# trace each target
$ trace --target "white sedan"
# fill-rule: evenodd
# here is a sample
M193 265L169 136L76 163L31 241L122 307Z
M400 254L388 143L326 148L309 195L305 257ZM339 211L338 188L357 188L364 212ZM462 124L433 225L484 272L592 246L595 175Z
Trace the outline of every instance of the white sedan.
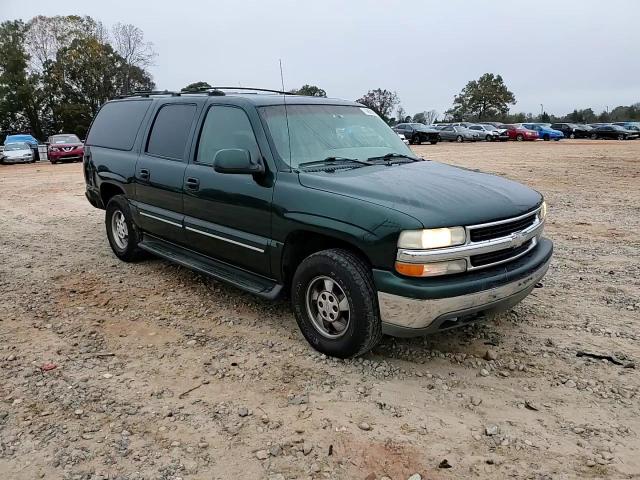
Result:
M0 163L30 163L35 162L35 156L29 144L22 142L18 142L16 143L10 143L4 146L3 150L0 154Z

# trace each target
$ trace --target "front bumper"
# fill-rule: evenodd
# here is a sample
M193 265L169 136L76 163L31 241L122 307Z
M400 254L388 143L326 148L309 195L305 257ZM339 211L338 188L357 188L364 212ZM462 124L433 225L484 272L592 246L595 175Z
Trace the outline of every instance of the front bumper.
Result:
M77 160L81 160L83 157L83 150L73 150L71 151L48 151L48 159L51 161L58 161Z
M380 312L383 324L383 332L390 335L405 337L417 336L458 327L510 309L526 297L547 272L551 260L553 249L552 241L542 238L535 249L527 255L512 262L476 273L450 276L425 280L402 278L390 272L374 270L374 279L377 287Z

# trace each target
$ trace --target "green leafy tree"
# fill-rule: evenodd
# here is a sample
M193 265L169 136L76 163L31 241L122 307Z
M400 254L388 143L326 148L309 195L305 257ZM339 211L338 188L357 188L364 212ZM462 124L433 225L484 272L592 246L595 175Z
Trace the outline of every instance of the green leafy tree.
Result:
M368 107L374 111L386 122L390 122L390 116L396 106L399 105L400 101L397 93L384 89L375 89L368 92L362 97L356 101Z
M294 89L289 92L297 95L317 97L327 97L326 91L323 89L314 85L305 84L299 89Z
M27 30L26 26L21 20L3 22L0 26L0 130L11 132L15 131L30 132L38 138L42 138L43 134L41 119L41 103L42 97L38 91L38 75L28 73L28 63L30 58L25 49L25 37Z
M481 121L505 116L508 112L509 106L516 103L515 97L513 93L509 91L500 75L495 75L490 73L486 73L477 80L470 81L459 94L454 97L454 102L453 107L446 113L456 120L476 120Z
M189 84L182 89L182 91L194 90L205 89L209 89L213 87L208 83L203 81L198 81L200 82L196 82Z

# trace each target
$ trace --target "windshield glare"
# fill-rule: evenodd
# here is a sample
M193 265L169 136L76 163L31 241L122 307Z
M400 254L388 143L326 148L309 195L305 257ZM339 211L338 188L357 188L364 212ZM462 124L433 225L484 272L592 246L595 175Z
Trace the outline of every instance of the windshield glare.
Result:
M76 135L57 135L52 137L52 143L58 144L71 143L81 143L79 139Z
M282 160L288 164L290 158L292 169L303 163L322 160L331 157L341 157L362 160L391 153L414 156L413 152L407 147L399 136L376 114L368 108L353 106L321 105L287 105L288 129L284 106L267 106L259 109L266 123L278 153Z
M7 144L4 149L6 151L12 151L27 150L31 149L27 143L10 143L12 144Z

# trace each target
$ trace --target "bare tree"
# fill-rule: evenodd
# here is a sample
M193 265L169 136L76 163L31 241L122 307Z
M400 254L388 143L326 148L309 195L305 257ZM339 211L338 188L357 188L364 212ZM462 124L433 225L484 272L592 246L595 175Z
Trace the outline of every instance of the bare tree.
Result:
M428 126L434 123L438 116L438 112L435 110L424 111L425 122Z
M144 41L144 34L141 29L131 24L116 23L112 29L113 37L114 49L126 62L131 67L137 67L141 69L145 69L153 64L153 60L156 55L153 49L153 43ZM124 84L124 93L128 93L131 86L130 75L127 73Z
M25 48L30 57L29 67L32 72L43 73L46 62L55 60L57 54L60 49L69 46L74 39L94 36L104 43L103 39L98 38L97 33L105 30L101 22L97 22L90 17L71 16L57 16L49 17L40 15L35 17L28 22L25 40Z

